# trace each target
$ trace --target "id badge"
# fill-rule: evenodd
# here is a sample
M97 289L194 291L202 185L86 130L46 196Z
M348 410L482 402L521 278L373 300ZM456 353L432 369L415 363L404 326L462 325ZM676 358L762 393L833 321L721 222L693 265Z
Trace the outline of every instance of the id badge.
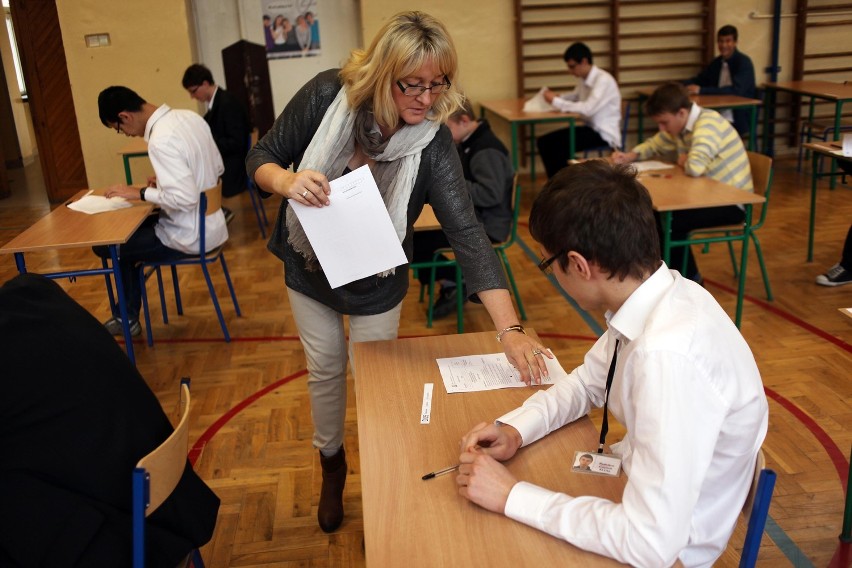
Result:
M619 477L621 470L621 458L611 454L599 454L595 452L588 452L576 451L574 457L572 471L576 473Z

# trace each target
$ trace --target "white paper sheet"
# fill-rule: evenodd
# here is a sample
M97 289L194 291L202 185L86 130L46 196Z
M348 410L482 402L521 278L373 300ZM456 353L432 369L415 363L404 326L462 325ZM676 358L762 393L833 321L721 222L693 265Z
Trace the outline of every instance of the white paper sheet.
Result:
M548 87L542 87L532 98L525 102L523 109L524 112L547 112L555 110L553 106L545 100L543 93Z
M516 387L527 387L520 379L520 373L510 365L504 353L436 359L447 393L474 392ZM545 358L549 376L542 378L542 385L550 385L559 377L567 375L556 358L551 359Z
M127 200L121 197L116 197L108 198L98 195L92 195L92 189L88 193L78 200L67 205L69 209L88 214L93 214L127 208L133 206Z
M387 210L369 168L365 165L348 174L330 182L331 192L329 196L330 206L320 207L309 207L290 199L290 204L300 221L330 284L333 289L362 278L377 274L408 262Z
M649 171L670 169L675 166L672 164L659 161L652 160L642 161L631 163L638 173L648 172Z

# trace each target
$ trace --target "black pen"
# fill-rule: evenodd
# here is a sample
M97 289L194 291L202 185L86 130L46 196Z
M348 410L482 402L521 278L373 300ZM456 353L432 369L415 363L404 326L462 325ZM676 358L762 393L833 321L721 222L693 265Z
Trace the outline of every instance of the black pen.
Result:
M442 475L456 470L461 466L458 464L453 466L433 472L427 474L422 476L422 480L426 480L431 479L437 476Z

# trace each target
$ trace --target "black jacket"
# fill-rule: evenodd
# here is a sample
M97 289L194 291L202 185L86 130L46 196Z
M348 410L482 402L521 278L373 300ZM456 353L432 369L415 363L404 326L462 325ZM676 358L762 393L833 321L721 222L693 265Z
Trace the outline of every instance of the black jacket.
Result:
M707 67L694 77L686 81L685 84L695 84L701 87L700 93L709 95L718 94L728 94L751 98L756 98L755 72L753 64L750 58L736 49L728 61L732 82L732 86L726 87L719 87L718 85L724 59L720 55L712 61ZM748 132L750 126L749 122L750 114L748 110L733 110L734 125L738 132L742 134Z
M245 189L246 179L245 160L249 145L249 137L251 129L246 111L242 104L231 94L219 87L213 100L213 105L203 117L210 127L215 142L222 156L225 170L222 176L223 188L223 196L228 197L236 195Z

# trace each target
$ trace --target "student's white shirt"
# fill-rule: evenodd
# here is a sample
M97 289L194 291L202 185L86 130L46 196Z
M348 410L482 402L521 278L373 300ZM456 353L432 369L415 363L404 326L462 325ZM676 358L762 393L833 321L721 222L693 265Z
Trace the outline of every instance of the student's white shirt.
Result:
M521 481L512 488L504 514L585 549L634 566L671 566L678 558L686 567L710 567L725 549L753 478L756 456L767 432L768 408L759 372L747 344L728 316L706 290L663 265L636 290L615 314L607 313L608 330L587 353L582 364L565 379L529 398L523 406L498 419L518 429L526 445L603 405L606 379L616 340L621 340L609 401L609 412L627 428L625 439L611 446L613 453L621 456L628 481L620 504L592 496L568 496ZM563 462L565 475L571 475L572 456L552 456ZM575 450L595 451L592 446Z
M619 87L611 74L593 65L588 75L569 93L555 97L551 103L553 107L562 112L571 112L581 114L585 122L592 128L613 148L620 148L622 143L620 126L621 118L621 97Z
M145 199L161 207L158 223L155 227L156 236L167 247L189 253L198 253L200 235L198 219L201 192L216 186L224 169L223 162L208 125L196 112L180 109L173 109L164 104L153 113L146 124L144 137L148 144L148 154L157 178L157 187L146 188ZM211 250L227 241L228 233L223 214L221 210L206 218L206 250Z

